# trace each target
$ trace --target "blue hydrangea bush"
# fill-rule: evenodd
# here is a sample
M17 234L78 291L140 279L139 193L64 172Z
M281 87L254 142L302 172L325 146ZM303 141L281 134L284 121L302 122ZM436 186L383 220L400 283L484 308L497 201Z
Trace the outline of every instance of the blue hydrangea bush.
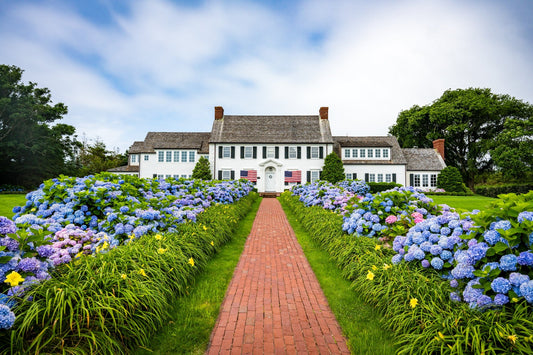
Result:
M196 216L207 208L217 204L230 204L249 194L254 186L247 181L212 181L173 179L162 180L142 179L132 176L120 176L105 173L82 178L62 177L45 181L38 190L28 193L26 205L14 209L15 215L12 220L0 216L0 279L4 281L0 285L0 329L9 329L13 324L15 317L11 310L14 300L23 296L27 288L49 278L51 270L59 265L69 263L85 255L94 255L133 241L146 234L174 232L178 224L196 221Z

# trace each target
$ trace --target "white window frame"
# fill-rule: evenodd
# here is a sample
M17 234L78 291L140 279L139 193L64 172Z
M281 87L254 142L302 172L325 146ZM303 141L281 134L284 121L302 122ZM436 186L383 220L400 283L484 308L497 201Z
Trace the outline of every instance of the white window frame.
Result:
M275 147L273 147L269 146L268 148L267 146L267 154L266 158L275 158Z
M384 158L388 159L390 156L389 152L391 151L387 148L386 148L384 149L383 150L383 158Z
M351 156L351 149L344 149L344 157L346 158L350 158Z
M166 151L166 160L164 161L168 162L172 162L172 151Z
M352 180L352 173L347 173L345 174L346 176L346 180Z
M158 162L164 162L164 153L163 151L159 151L158 154Z
M144 160L147 161L149 160L149 155L144 155Z
M189 162L194 163L195 161L195 151L189 151Z
M173 178L177 180L180 178L179 174L175 174L174 176L173 174Z
M353 149L352 150L352 157L354 158L358 158L358 153L359 149L355 148Z
M423 174L422 177L422 187L429 187L429 175L427 174Z
M421 180L420 175L421 174L413 174L413 187L420 187Z
M372 159L373 159L373 151L375 151L371 148L368 148L367 151L367 158Z
M222 172L222 180L230 180L231 178L231 170L229 169L223 169L221 170Z
M187 176L186 174L182 174L181 177L181 178L185 178L186 180Z
M366 156L366 149L360 149L359 153L360 158L365 158Z
M231 147L229 146L224 146L222 147L223 155L222 153L222 158L231 158Z
M374 154L375 158L377 159L381 158L381 149L375 149Z
M244 159L253 159L253 147L251 146L245 146L244 149Z
M157 177L158 180L163 180L164 179L164 175L162 174L158 174Z
M430 179L430 186L433 187L437 187L437 174L431 174Z
M288 158L291 159L297 159L297 147L295 146L289 146L289 150L288 148L289 153Z
M382 173L378 173L377 176L377 182L379 183L383 182L383 175Z
M136 163L136 154L132 154L131 157L131 163Z
M311 159L319 159L319 147L317 146L311 146Z
M311 181L312 183L317 181L320 180L320 170L311 170L310 172L311 177Z
M181 162L187 162L187 158L188 152L186 151L181 151Z
M376 180L375 174L373 173L369 173L369 182L375 182Z
M177 151L177 150L173 152L173 161L175 162L179 162L180 151Z
M385 174L385 182L390 183L392 182L392 174Z

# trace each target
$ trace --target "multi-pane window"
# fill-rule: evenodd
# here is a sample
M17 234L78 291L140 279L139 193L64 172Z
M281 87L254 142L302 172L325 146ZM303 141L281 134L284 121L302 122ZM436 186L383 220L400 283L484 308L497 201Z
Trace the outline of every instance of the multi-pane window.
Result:
M160 174L158 174L157 177L159 180L163 180L164 179L164 175Z
M360 158L365 158L366 154L365 155L366 150L364 149L360 149L359 153Z
M195 160L195 151L189 151L189 162L194 162Z
M147 161L149 160L149 155L144 155L144 160Z
M171 176L172 175L168 174L167 173L166 178L170 178Z
M386 174L385 177L385 182L389 183L392 182L392 174Z
M182 178L187 178L187 175L186 174L182 174L181 177Z
M313 146L312 148L311 146L311 159L318 159L319 157L319 147L317 147Z
M352 156L353 158L357 158L358 156L358 149L352 149Z
M416 187L420 187L420 175L418 174L414 174L413 177L413 186Z
M267 158L275 158L275 147L267 147Z
M367 157L369 158L373 158L373 149L368 149L367 152Z
M222 170L222 179L225 180L230 180L231 178L231 170Z
M381 156L381 149L375 149L375 158L380 158Z
M344 152L344 157L346 158L350 158L351 156L351 150L349 149L345 149Z
M177 180L177 178L178 180L180 176L178 175L173 175L173 178Z
M436 187L437 185L437 174L431 174L430 179L431 187Z
M297 157L297 147L293 146L290 146L289 149L289 159L296 159Z
M429 178L427 174L423 174L422 177L422 186L424 187L428 187L429 185L428 178Z
M383 182L383 174L377 174L377 182Z
M371 173L370 175L369 173L369 182L375 182L375 174Z
M389 149L383 149L383 158L389 158Z
M187 162L187 151L182 151L181 154L181 161L183 162Z
M174 151L173 156L173 161L175 162L179 162L179 158L180 152L178 151Z
M351 180L352 178L352 174L350 173L346 173L346 178L347 180Z
M320 171L316 170L311 170L311 182L314 182L319 180L320 178Z
M163 151L159 151L158 154L158 162L164 162L164 153Z
M231 156L231 147L228 146L226 147L227 146L223 147L223 150L222 148L223 153L222 157L225 158L230 158Z
M138 157L134 154L132 155L131 156L131 161L132 163L136 163L136 157Z
M251 146L248 146L244 147L244 158L247 159L252 159L253 157L253 147Z
M167 151L166 154L166 162L171 162L172 160L172 153L171 151Z

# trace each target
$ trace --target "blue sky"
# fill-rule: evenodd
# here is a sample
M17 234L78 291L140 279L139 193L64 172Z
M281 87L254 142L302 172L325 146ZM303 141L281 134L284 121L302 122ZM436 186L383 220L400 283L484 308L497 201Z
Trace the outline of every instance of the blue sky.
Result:
M489 86L495 93L508 94L533 104L533 0L449 0L251 1L92 0L0 1L0 63L15 65L25 70L23 81L32 81L51 90L53 102L64 102L70 109L63 122L76 126L78 135L103 140L109 148L127 149L135 140L143 140L148 131L210 131L214 114L214 106L223 106L226 114L317 114L320 106L330 106L330 124L334 135L385 135L401 110L430 103L448 89Z

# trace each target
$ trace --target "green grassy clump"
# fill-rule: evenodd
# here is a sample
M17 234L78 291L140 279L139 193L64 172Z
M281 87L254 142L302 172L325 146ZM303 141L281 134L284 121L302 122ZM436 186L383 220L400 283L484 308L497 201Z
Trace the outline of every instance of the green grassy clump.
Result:
M23 296L33 298L32 302L19 302L14 311L17 317L11 332L11 345L13 352L34 353L61 353L84 354L92 353L113 354L124 354L135 348L146 346L149 340L170 316L170 306L175 298L187 293L197 274L205 268L209 259L231 238L240 220L249 212L257 194L253 193L234 204L213 206L198 216L195 223L190 222L179 225L176 233L167 233L163 235L147 235L134 242L115 248L104 254L81 258L77 261L59 266L52 274L52 278L35 286Z
M383 317L383 325L392 331L398 347L397 354L429 354L433 353L458 354L496 354L505 353L528 354L533 352L533 317L529 307L525 301L498 309L482 312L470 309L466 303L451 302L448 295L452 290L447 281L443 279L433 270L406 264L392 265L391 258L394 253L391 249L384 248L377 239L349 236L342 231L342 216L318 207L306 207L296 198L285 192L281 198L285 207L292 211L309 234L323 249L327 251L340 268L344 277L351 281L354 292L360 296L362 300L375 307Z
M14 214L12 209L17 206L24 206L26 202L26 197L25 199L26 194L0 194L0 216L4 216L11 219Z
M232 238L208 264L205 269L195 281L194 287L187 288L187 294L175 300L170 310L170 316L162 329L146 346L137 350L136 354L202 354L206 351L210 336L219 313L220 307L244 246L246 240L251 230L261 199L257 199L251 211L240 223Z
M491 202L495 201L498 199L483 196L479 195L467 196L458 196L436 195L430 195L429 197L434 200L435 204L445 204L458 210L463 211L471 211L477 209L482 211L489 208Z
M317 241L312 239L300 223L296 216L286 203L286 199L281 199L285 212L299 242L318 280L332 310L342 329L352 353L357 354L392 354L396 352L394 340L389 331L383 327L381 315L371 306L367 303L356 293L351 288L351 282L342 276L337 266L329 254L317 245Z

